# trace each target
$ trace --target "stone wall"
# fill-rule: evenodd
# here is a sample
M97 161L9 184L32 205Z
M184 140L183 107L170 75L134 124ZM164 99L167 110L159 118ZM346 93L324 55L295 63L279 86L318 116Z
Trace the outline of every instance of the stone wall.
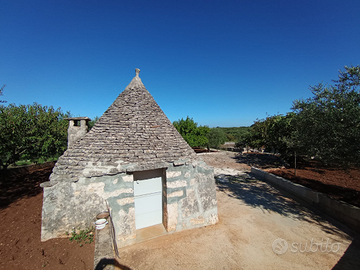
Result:
M167 183L164 192L166 192L166 207L167 221L164 225L168 232L204 226L217 223L218 219L217 210L217 205L216 192L213 168L208 166L204 163L200 163L196 165L192 164L179 166L169 166L166 172Z
M42 241L58 237L66 237L65 233L71 231L72 227L81 228L91 227L96 219L96 215L101 212L107 210L105 200L112 206L123 204L123 201L133 198L133 186L132 175L127 175L126 172L118 175L87 178L82 178L76 182L64 182L66 181L52 183L51 181L41 185L44 187L43 200L41 237ZM127 207L123 207L125 212Z
M344 202L332 198L327 195L320 192L315 191L309 188L293 182L281 177L267 172L257 168L251 167L251 173L252 173L261 179L284 190L309 203L325 213L345 224L356 231L360 232L360 208Z
M66 237L65 233L71 231L72 227L90 227L95 220L96 214L106 210L105 199L109 204L119 247L125 246L136 242L134 194L134 183L133 174L129 171L113 175L108 175L96 177L82 177L76 182L55 182L51 181L44 184L44 199L42 217L42 228L41 237L42 241L57 237ZM200 161L190 162L181 162L167 163L167 168L162 168L163 172L163 224L166 230L170 233L177 231L214 224L218 222L216 192L213 168ZM132 169L137 166L128 166Z

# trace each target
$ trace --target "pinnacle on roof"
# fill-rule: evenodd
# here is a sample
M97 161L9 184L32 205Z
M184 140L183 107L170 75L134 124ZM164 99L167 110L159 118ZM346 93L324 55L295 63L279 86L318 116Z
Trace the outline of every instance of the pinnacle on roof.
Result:
M139 75L140 69L136 69L136 75L125 89L99 119L91 130L82 138L78 141L61 156L54 168L53 173L50 177L51 180L68 180L77 181L81 176L89 177L89 173L94 176L113 174L125 170L130 171L129 166L137 170L154 169L166 167L167 163L182 160L197 160L196 154L177 131L142 83Z
M140 76L139 78L140 69L136 68L135 71L136 76L134 77L130 83L126 88L131 88L142 87L146 88L145 87L142 82Z

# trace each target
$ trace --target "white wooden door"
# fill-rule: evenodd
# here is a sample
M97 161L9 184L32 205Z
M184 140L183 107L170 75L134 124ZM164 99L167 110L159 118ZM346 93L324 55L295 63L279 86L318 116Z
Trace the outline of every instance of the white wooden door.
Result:
M154 178L146 179L134 181L135 212L135 217L136 229L139 229L155 225L162 223L162 177L156 177Z

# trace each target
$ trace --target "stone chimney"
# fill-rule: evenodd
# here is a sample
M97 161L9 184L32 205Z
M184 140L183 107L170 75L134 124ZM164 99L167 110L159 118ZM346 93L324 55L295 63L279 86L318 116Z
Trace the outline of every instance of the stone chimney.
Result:
M92 120L91 119L87 117L75 117L66 119L69 120L68 133L68 148L69 148L77 141L85 135L88 131L89 127L88 126L88 122Z

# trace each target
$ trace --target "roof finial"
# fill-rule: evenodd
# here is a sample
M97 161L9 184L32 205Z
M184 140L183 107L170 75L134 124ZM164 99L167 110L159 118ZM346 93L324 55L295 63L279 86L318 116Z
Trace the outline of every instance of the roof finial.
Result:
M144 86L142 82L140 76L139 78L140 69L137 68L135 69L136 75L132 80L128 86L127 85L126 89L130 88L128 89L133 89L141 87L145 87Z
M139 77L140 69L136 68L135 70L136 74L136 77Z

